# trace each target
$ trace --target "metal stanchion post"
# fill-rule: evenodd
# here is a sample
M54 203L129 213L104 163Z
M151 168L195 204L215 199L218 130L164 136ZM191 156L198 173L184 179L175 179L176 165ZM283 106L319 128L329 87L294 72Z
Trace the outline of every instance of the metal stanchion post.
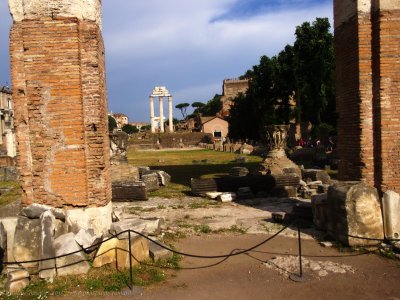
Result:
M300 226L299 225L297 226L298 232L298 250L299 256L299 274L292 274L288 277L292 280L296 282L304 282L309 280L309 278L305 276L303 276L302 259L302 250L301 239L301 235Z
M129 259L130 275L130 285L129 287L132 291L133 287L133 275L132 264L132 260L131 243L131 232L129 229L128 233L128 237L129 241L128 240L129 254Z

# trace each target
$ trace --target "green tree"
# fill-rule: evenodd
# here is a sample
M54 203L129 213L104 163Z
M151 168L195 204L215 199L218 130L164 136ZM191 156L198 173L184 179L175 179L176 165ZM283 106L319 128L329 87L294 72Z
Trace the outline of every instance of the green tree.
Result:
M117 124L116 120L111 116L109 114L108 119L108 128L110 133L112 133L114 129L118 127Z
M122 132L123 131L128 134L131 134L139 132L139 129L135 126L129 124L125 124L122 128Z
M187 107L191 106L190 105L189 103L182 103L178 104L174 107L180 110L184 120L188 119L187 118Z
M296 98L298 103L298 107L302 121L309 121L313 124L320 124L327 120L322 120L327 116L326 111L328 107L334 110L335 103L334 84L334 77L335 67L333 41L333 36L330 30L330 24L328 18L318 18L312 24L306 22L296 28L296 40L293 47L294 53L294 66L296 82ZM329 122L334 124L335 118L330 118ZM332 110L328 113L332 115Z
M200 108L200 111L203 116L214 116L222 110L222 105L221 98L222 96L218 94L215 94L213 98L208 101L204 106Z
M230 136L236 138L259 138L259 133L265 125L288 123L295 116L298 122L308 121L315 125L325 124L324 126L336 127L335 105L335 87L334 83L335 73L335 65L333 49L333 39L328 19L317 18L312 24L306 22L296 28L296 40L294 46L287 45L278 55L271 58L262 55L259 63L239 78L248 78L250 81L247 93L236 98L230 112ZM295 100L296 107L292 107L291 99Z

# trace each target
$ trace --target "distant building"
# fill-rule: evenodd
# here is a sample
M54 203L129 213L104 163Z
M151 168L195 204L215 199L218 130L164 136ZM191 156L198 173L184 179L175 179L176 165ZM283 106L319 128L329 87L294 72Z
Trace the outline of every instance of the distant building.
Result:
M222 109L219 114L223 117L225 117L229 116L229 112L231 107L233 103L232 100L238 96L240 92L241 93L245 94L247 91L249 87L249 79L225 79L223 82L223 94L221 98L222 105Z
M213 135L215 139L220 140L222 140L228 136L229 130L229 126L227 121L222 118L218 116L212 116L210 117L202 117L200 118L201 124L201 132L205 133L209 133Z
M143 127L150 126L150 123L146 122L133 122L129 123L129 124L135 127L139 130L143 129L141 128Z
M12 157L16 157L16 142L14 124L14 115L11 90L8 87L0 86L0 154L5 155Z
M121 113L116 113L112 114L111 112L111 116L116 120L118 128L122 128L123 126L128 124L128 118L125 114Z

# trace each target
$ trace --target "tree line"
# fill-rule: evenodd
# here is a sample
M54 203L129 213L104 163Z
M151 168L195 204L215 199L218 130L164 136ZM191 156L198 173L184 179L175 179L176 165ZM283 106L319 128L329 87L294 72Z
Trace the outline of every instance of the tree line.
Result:
M263 126L275 124L288 124L294 120L296 123L310 122L313 126L317 135L319 130L329 131L332 135L336 126L335 103L335 64L333 42L333 36L330 30L330 24L328 18L318 18L312 23L306 22L296 28L295 34L296 38L294 45L288 45L277 55L272 57L262 56L258 65L254 66L240 77L249 79L249 90L244 94L239 94L234 100L230 111L229 124L230 137L236 138L259 140Z

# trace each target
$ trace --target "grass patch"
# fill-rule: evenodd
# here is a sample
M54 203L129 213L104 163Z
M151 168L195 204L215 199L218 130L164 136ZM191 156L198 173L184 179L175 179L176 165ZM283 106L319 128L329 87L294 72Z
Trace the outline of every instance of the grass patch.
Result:
M3 192L0 196L0 206L6 205L15 201L21 198L22 192L20 185L20 183L16 181L6 181L4 182L0 182L0 189L10 189L7 191Z
M205 234L210 233L212 232L211 228L207 225L202 224L200 225L194 225L193 228L196 232L200 233L204 233Z
M130 164L137 166L148 166L154 169L163 170L171 175L171 183L167 186L148 194L151 197L182 198L191 192L190 183L190 178L214 178L228 175L231 168L239 166L247 167L250 171L258 168L258 164L262 162L262 158L258 156L247 155L248 162L244 163L236 162L237 154L203 149L202 150L166 151L141 151L132 149L128 151L128 159ZM193 161L200 161L200 164L194 164Z
M222 206L221 205L219 202L206 200L201 200L203 201L196 201L189 204L188 206L190 209L194 209L205 208L214 207L218 208Z
M46 299L51 296L60 296L67 295L71 291L78 291L90 293L103 292L117 292L129 286L130 278L129 268L123 271L117 272L114 267L108 265L101 268L92 268L87 275L58 277L55 278L53 283L48 283L37 278L33 278L29 286L24 289L20 294L11 295L0 292L0 299L11 300L24 299ZM174 254L169 260L160 260L153 264L147 262L138 266L133 269L133 284L136 286L148 286L156 284L165 280L167 276L163 269L165 268L177 270L181 259L180 255ZM0 279L5 282L5 275Z

